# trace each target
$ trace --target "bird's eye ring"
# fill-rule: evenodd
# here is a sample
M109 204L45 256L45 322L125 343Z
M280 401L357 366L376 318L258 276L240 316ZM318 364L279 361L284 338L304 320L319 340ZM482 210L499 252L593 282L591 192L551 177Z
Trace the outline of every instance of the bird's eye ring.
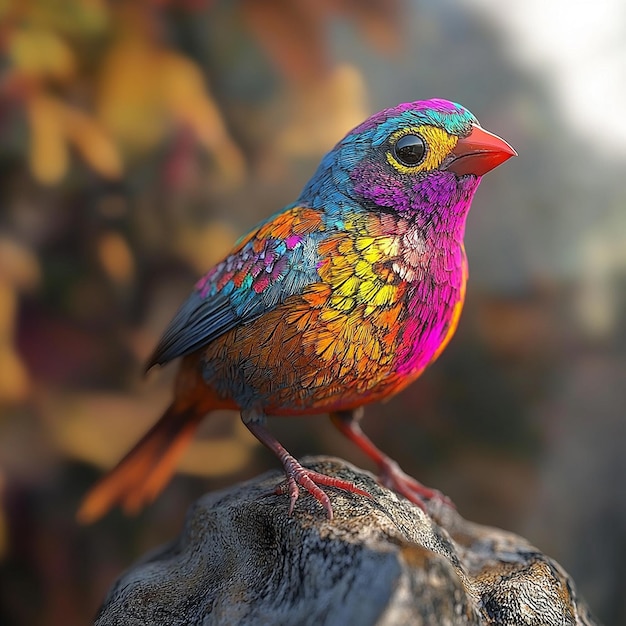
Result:
M399 163L407 167L413 167L419 165L423 160L426 154L426 145L424 141L420 136L413 134L409 134L401 137L393 146L393 154Z

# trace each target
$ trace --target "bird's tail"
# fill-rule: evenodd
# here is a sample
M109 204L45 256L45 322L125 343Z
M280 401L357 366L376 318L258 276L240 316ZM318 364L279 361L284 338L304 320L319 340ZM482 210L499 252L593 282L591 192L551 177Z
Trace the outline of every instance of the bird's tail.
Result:
M172 404L158 421L118 464L97 483L86 495L77 514L77 519L82 523L91 523L103 516L115 505L120 505L126 513L134 514L157 497L166 485L175 471L179 458L192 439L205 413L193 407L183 410Z

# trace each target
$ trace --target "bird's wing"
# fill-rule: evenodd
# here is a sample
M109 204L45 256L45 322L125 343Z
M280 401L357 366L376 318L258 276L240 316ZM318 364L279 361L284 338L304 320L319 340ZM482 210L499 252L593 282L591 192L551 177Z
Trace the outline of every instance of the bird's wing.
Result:
M192 352L239 325L250 323L285 300L288 296L300 293L305 286L319 280L317 268L319 257L317 242L324 236L323 214L319 211L301 206L293 206L269 218L238 243L232 252L197 283L193 292L177 313L165 331L146 368L164 364L175 358Z

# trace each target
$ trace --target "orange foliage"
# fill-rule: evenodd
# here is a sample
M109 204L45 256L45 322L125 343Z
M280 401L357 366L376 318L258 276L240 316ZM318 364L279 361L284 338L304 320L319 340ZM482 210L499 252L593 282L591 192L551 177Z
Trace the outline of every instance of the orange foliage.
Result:
M203 71L197 63L173 49L166 40L162 26L167 9L174 6L187 11L209 10L213 3L206 0L132 0L122 3L108 3L103 0L67 0L60 4L47 0L8 0L0 6L4 45L9 69L0 85L0 97L12 99L25 111L30 135L28 158L33 175L41 184L56 185L70 169L70 146L97 174L110 179L122 177L124 160L146 156L179 128L190 129L198 143L211 155L222 179L228 184L240 183L244 172L244 157L230 136L217 103L209 91ZM396 0L358 3L348 0L326 0L317 4L303 0L275 0L260 2L242 1L240 13L251 33L294 90L295 106L301 117L282 139L284 146L298 153L302 131L310 133L311 125L319 124L323 144L337 129L316 119L320 109L337 111L339 133L364 116L361 78L350 68L334 68L327 51L325 24L334 15L349 14L376 45L388 51L397 48L398 4Z
M73 148L92 169L105 178L117 179L123 174L123 161L131 157L141 157L153 150L179 127L190 129L199 143L212 155L223 178L232 183L240 182L244 169L243 157L228 133L219 110L208 90L201 68L193 61L165 46L148 5L140 2L125 3L120 7L95 0L74 0L52 11L48 0L26 2L11 0L4 10L9 70L0 86L0 94L20 104L25 111L30 137L28 155L31 172L39 182L50 185L60 182L70 168L69 147ZM86 50L98 59L96 64L80 62Z

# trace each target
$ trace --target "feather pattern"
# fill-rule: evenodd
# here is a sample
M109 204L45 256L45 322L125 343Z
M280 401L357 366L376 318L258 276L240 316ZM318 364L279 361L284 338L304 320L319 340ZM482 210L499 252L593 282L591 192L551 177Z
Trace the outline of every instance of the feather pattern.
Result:
M186 355L214 340L237 326L251 323L294 293L300 292L304 286L318 279L316 242L321 236L323 226L321 212L294 205L288 210L274 216L261 224L239 244L231 254L199 280L191 295L179 310L169 325L148 363L147 370L156 364L162 365L177 357Z

